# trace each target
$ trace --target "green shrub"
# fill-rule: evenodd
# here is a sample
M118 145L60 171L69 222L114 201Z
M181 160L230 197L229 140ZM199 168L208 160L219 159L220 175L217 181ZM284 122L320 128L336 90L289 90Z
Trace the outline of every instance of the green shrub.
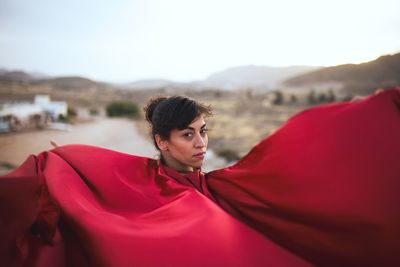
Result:
M140 113L138 105L132 102L128 101L114 101L107 105L106 110L108 116L111 117L120 117L122 116L127 117L138 118L140 117Z
M239 153L235 151L230 149L220 149L222 150L215 151L218 156L223 158L228 162L236 161L240 159Z
M76 117L77 115L77 111L72 107L68 106L67 111L67 117Z
M13 164L6 162L0 161L0 168L5 168L5 169L9 170L16 169L14 168L18 167Z
M70 122L77 117L77 111L72 107L68 106L67 110L67 114L65 117L63 114L59 114L58 118L58 121L63 122Z
M89 110L89 114L93 116L95 116L99 114L99 110L95 108L90 108Z
M273 92L274 96L273 101L272 99L272 104L277 105L282 105L284 101L284 97L282 92L278 90Z

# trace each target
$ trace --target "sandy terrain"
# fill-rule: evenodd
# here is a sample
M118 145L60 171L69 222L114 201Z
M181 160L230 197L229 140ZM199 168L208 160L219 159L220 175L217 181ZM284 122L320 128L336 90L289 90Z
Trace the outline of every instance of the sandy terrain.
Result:
M56 141L59 145L68 144L86 144L104 147L126 153L150 157L157 157L158 154L152 143L139 134L134 121L123 119L116 119L102 118L89 123L71 125L69 131L50 130L36 131L32 131L10 134L0 134L0 162L10 164L14 166L20 165L26 158L29 154L37 154L43 151L51 149L50 140ZM211 150L207 158L208 164L204 166L204 170L208 171L222 166L226 163L220 159L216 159ZM0 174L3 174L8 171L2 167Z

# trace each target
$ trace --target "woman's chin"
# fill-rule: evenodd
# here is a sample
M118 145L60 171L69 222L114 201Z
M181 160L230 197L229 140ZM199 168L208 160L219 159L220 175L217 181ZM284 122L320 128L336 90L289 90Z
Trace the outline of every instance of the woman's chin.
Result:
M200 162L196 162L196 163L192 165L192 168L196 169L200 169L203 165L204 162L202 161Z

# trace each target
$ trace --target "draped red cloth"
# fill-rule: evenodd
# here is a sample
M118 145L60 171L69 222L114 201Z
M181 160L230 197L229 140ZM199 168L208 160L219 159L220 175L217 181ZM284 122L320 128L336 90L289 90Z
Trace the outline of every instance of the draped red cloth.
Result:
M211 172L204 176L200 171L182 176L150 159L85 145L68 145L28 158L22 166L13 172L0 178L0 263L5 266L275 266L400 266L400 258L400 88L394 88L358 101L325 105L313 108L296 115L274 134L263 141L234 166Z
M345 103L339 103L320 106L304 111L290 119L281 129L255 147L250 153L234 166L213 172L208 175L209 186L222 206L278 244L318 266L400 266L400 88L393 88L361 100Z
M197 171L186 178L167 175L171 170L158 166L157 161L147 158L134 156L100 148L81 145L62 146L50 152L45 152L36 157L31 157L16 171L1 178L1 234L2 238L0 252L1 262L7 266L269 266L310 266L305 261L266 238L260 233L231 216L210 199L211 195L205 196L191 184L183 183L190 178L195 185L205 185L205 177Z

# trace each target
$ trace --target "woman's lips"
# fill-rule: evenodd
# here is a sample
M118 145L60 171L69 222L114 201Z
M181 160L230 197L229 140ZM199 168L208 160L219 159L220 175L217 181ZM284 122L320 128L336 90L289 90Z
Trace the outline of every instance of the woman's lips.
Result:
M205 152L200 152L202 153L198 153L193 156L200 159L204 159L205 155Z

